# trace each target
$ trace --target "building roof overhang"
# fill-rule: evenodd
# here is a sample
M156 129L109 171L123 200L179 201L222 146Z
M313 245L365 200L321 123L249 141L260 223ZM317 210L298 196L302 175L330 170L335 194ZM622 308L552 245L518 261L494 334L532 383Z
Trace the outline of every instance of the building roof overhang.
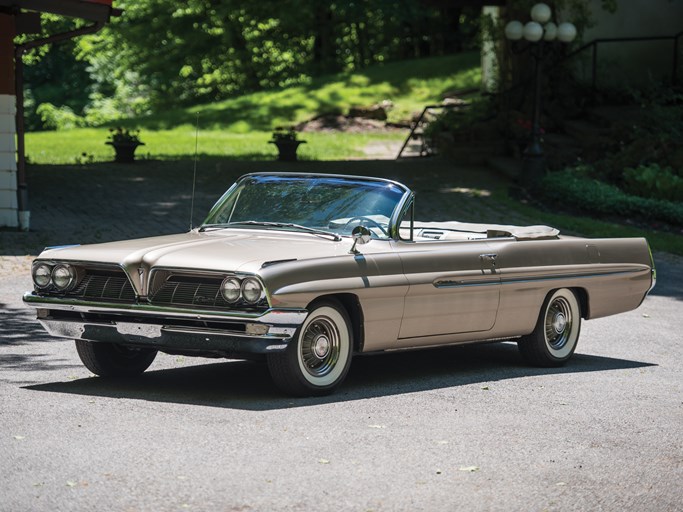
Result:
M112 0L0 0L0 12L12 13L15 14L24 11L31 11L43 13L49 13L96 22L108 22L112 16L119 16L122 11L112 7Z

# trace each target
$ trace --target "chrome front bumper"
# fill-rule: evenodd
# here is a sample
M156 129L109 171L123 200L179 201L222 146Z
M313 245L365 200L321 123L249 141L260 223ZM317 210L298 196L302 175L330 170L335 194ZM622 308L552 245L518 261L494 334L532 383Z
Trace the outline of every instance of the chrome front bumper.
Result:
M308 314L307 310L295 309L270 309L262 313L242 312L223 313L214 311L161 307L148 304L118 304L39 296L28 291L23 297L24 303L37 309L37 319L52 336L100 342L119 343L157 349L163 351L214 353L218 355L268 353L284 350Z

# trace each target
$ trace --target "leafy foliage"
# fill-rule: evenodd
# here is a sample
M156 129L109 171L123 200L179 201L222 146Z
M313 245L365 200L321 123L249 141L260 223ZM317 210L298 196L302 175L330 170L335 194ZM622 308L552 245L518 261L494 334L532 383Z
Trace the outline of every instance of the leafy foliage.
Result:
M272 135L272 141L297 141L297 133L294 127L276 127Z
M671 201L683 201L683 177L675 174L671 167L660 167L657 163L652 163L632 168L626 168L623 174L624 186L624 190L634 195L648 198L663 199Z
M107 143L116 144L141 144L140 135L140 130L136 130L128 129L121 127L111 128L109 130L110 134L107 138Z
M542 182L542 193L549 200L588 212L611 216L633 217L653 221L661 221L677 225L683 225L683 204L664 200L640 197L627 194L615 186L592 179L586 176L585 166L574 169L567 169L546 175Z
M29 68L42 55L42 62L27 82L35 97L35 106L47 101L58 107L67 105L90 125L143 114L162 107L214 102L250 92L308 83L312 77L326 74L361 70L371 65L398 59L439 55L474 48L479 14L475 8L436 8L411 0L342 0L332 3L309 0L264 0L257 2L242 0L190 0L181 3L162 0L121 0L116 3L125 12L97 34L80 38L73 42L31 54L25 60ZM57 97L47 96L37 87L43 68L64 69L69 79L53 81ZM47 28L52 32L61 32L64 27L54 25ZM32 116L34 130L41 125L39 117Z

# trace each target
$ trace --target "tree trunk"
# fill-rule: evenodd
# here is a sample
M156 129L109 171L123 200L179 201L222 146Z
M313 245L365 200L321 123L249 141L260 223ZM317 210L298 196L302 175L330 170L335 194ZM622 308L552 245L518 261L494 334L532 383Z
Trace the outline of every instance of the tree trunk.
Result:
M314 17L315 21L314 26L313 59L312 65L315 74L322 74L332 72L337 70L337 64L334 50L335 46L333 18L333 14L329 5L325 2L321 2L315 4L314 11Z

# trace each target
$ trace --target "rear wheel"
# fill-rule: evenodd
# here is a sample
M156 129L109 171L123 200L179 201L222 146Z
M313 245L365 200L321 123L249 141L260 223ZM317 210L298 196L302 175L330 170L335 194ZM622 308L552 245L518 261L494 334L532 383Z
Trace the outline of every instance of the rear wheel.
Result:
M536 366L547 367L556 367L564 365L574 353L580 333L581 317L579 304L575 294L570 289L560 289L550 293L544 302L534 331L529 335L519 340L518 346L522 356L527 362Z
M83 340L75 340L78 354L82 362L92 373L104 377L134 376L143 373L153 362L157 354L157 350L129 348L114 343L94 342Z
M310 313L285 351L268 355L267 361L272 378L278 387L288 393L299 396L319 396L331 393L345 378L351 362L353 342L351 324L348 314L337 300L325 300L313 304L310 308Z

